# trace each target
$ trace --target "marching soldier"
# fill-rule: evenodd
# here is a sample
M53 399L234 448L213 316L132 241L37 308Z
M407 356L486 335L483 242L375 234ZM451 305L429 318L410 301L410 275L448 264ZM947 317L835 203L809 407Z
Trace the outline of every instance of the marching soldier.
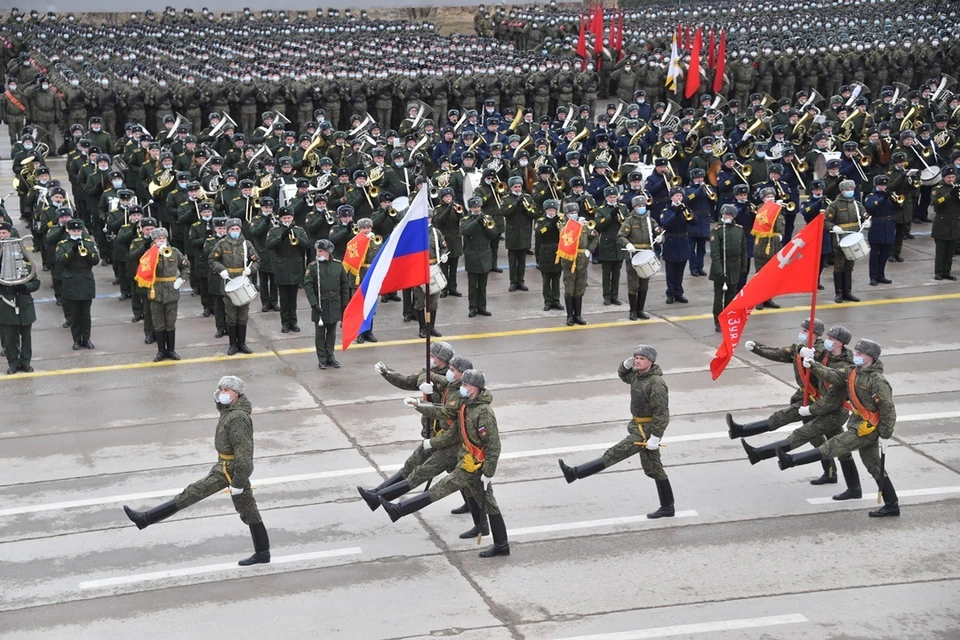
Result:
M253 461L254 445L253 435L252 404L244 394L245 384L241 378L228 375L220 379L215 395L216 408L220 414L214 438L214 443L218 456L218 461L204 478L190 485L174 498L146 511L138 512L125 505L124 510L129 519L141 530L152 524L159 522L192 505L225 489L229 489L234 506L244 524L249 525L255 553L237 563L241 566L270 562L269 538L257 506L250 480L254 467Z
M841 372L823 365L811 358L804 358L804 364L816 377L828 384L845 388L852 408L846 431L831 438L815 449L792 455L777 448L780 469L784 470L796 466L839 457L857 450L865 467L878 483L884 504L881 508L868 513L872 517L900 516L900 511L896 492L884 469L884 461L896 424L896 411L890 385L884 375L880 344L867 339L861 339L854 348L853 367Z
M483 199L475 196L468 200L469 215L460 220L460 233L463 239L465 267L468 278L468 290L469 308L468 317L472 318L477 315L486 316L493 315L487 308L487 300L486 293L488 276L494 265L491 252L491 242L499 236L495 221L490 217L482 214Z
M91 331L91 304L96 295L96 285L92 270L101 261L97 247L92 237L88 234L82 221L71 219L66 225L68 237L58 243L55 258L55 265L60 268L62 274L61 297L66 317L67 316L73 339L73 350L84 348L93 350L95 346L90 339Z
M8 362L7 376L21 371L28 373L35 371L31 365L32 353L32 324L37 320L32 293L38 290L42 284L34 271L33 263L24 261L28 272L23 276L28 280L17 283L0 281L0 340ZM7 221L0 221L0 241L9 240L14 225Z
M660 508L646 516L651 519L675 516L674 498L670 481L663 468L659 450L661 440L669 423L669 411L668 390L660 367L656 364L657 352L653 346L639 344L633 352L633 356L623 361L618 368L618 374L621 380L631 386L630 407L633 418L627 426L628 436L605 452L602 457L574 467L568 466L561 458L558 463L568 483L588 477L614 465L638 453L644 474L655 480L659 496Z
M311 318L315 326L315 346L318 359L318 367L323 371L329 366L340 369L340 364L334 356L337 328L337 324L341 321L343 311L349 302L350 291L348 275L343 268L341 261L333 258L334 245L330 240L322 239L315 243L316 259L309 264L304 275L304 290L312 311Z
M282 333L300 332L297 320L297 305L299 288L304 282L300 275L304 270L304 258L310 242L305 230L294 224L294 213L292 207L281 207L279 214L280 226L271 228L267 235L265 247L272 252L279 297Z
M176 334L175 326L177 318L180 290L185 280L189 278L190 262L177 248L168 246L169 232L163 228L153 229L151 236L158 251L154 281L148 295L158 352L153 361L159 362L166 358L181 360L175 350Z
M726 204L721 207L721 222L713 228L710 238L710 249L711 261L709 278L714 284L713 314L716 332L720 333L719 314L729 305L740 289L740 282L745 279L749 270L749 263L747 256L745 234L743 228L736 224L737 207L732 204Z
M226 223L228 235L217 242L210 254L210 268L213 273L221 278L225 283L233 278L242 276L252 280L259 266L259 257L252 243L241 235L241 221L236 218L229 218ZM227 330L230 340L227 355L235 355L238 351L245 354L253 353L246 345L246 336L250 302L239 306L235 305L228 296L224 296L224 302Z

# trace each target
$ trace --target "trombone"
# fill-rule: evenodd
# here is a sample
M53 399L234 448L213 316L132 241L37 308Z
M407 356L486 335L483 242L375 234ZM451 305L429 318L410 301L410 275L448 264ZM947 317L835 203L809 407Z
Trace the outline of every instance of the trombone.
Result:
M796 206L794 202L787 199L787 195L782 188L780 181L774 181L774 183L777 193L779 199L781 204L787 211L792 212L795 210Z
M667 169L667 173L669 176L668 180L670 185L674 187L680 186L682 183L682 178L675 173L673 169L671 164L668 162L666 165Z
M801 173L806 172L809 167L807 162L803 161L799 162L796 161L787 163L791 168L797 178L800 188L806 191L807 189L806 185L803 180Z

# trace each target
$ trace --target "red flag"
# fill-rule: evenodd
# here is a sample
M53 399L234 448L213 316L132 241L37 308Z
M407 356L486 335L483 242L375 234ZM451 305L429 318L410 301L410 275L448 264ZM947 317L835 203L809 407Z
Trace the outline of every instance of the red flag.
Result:
M579 39L576 52L578 56L582 59L581 70L586 69L586 59L587 55L586 40L586 34L585 19L583 13L580 14L580 26Z
M616 49L617 35L616 31L617 27L617 20L615 15L610 21L609 34L609 47L613 53Z
M692 42L691 36L692 32L691 31L692 27L688 25L686 28L684 42L684 49L689 50L691 46Z
M676 40L678 48L682 49L683 35L684 34L683 30L682 25L678 24L676 30Z
M721 30L720 35L718 53L717 51L716 62L713 85L713 93L720 93L722 89L725 70L726 48L725 31Z
M594 15L592 32L593 32L595 40L594 45L594 53L598 54L602 52L603 30L603 25L604 19L602 6L598 4L594 9Z
M688 99L697 93L700 87L700 53L702 42L702 34L699 27L696 32L692 48L690 62L687 74L686 85L684 95Z
M718 378L732 358L734 351L742 336L750 313L757 304L781 295L810 292L814 297L817 292L821 248L823 232L824 216L819 215L809 223L771 260L744 287L721 313L719 318L723 339L710 365L713 380Z
M618 26L617 32L618 36L617 49L619 56L618 56L621 60L623 57L623 38L624 28L623 30L624 13L622 8L619 13Z
M715 43L714 32L712 28L711 28L709 36L708 53L708 69L714 70L716 61L715 58Z

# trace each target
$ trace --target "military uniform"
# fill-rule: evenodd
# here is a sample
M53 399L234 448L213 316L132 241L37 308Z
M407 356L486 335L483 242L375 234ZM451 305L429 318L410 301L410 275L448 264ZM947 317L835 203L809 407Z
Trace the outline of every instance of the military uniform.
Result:
M655 231L655 224L651 219L649 210L643 214L639 214L634 210L626 217L621 225L617 234L617 243L620 248L626 249L627 244L632 244L637 251L652 251ZM633 255L628 253L627 275L628 297L630 304L629 318L634 321L639 318L648 319L649 317L644 311L649 285L649 278L641 278L632 265Z
M618 203L612 205L605 203L596 210L596 230L599 234L598 247L598 254L602 272L602 295L604 304L620 305L619 294L620 277L623 264L623 254L617 240L621 228L628 214L626 207Z
M713 314L715 325L719 331L719 315L733 299L740 290L740 283L746 276L749 270L749 262L747 256L745 234L743 228L736 224L725 224L721 222L712 229L710 236L710 252L711 260L709 278L714 284Z
M73 349L77 350L82 347L92 349L95 345L90 341L91 329L91 304L96 295L96 285L92 270L100 261L100 256L93 238L85 233L78 242L68 238L60 241L57 247L55 262L62 273L61 298L65 313L68 318L74 342Z
M300 330L297 323L297 302L299 288L303 283L304 264L306 253L310 248L310 241L305 230L297 226L271 228L266 237L266 248L272 252L275 272L274 274L279 292L280 313L282 328L296 332Z
M955 281L956 277L951 273L953 258L960 240L960 189L956 186L942 183L934 189L932 197L935 217L933 221L931 234L936 245L934 266L935 278L939 280L946 279Z
M505 247L508 253L508 271L511 291L516 290L526 291L525 278L525 272L527 252L531 247L531 233L533 222L536 218L536 209L530 196L521 192L519 196L510 193L502 199L503 205L501 209L505 223Z
M461 295L457 286L457 272L460 258L463 254L463 241L459 231L460 221L464 214L462 207L454 202L447 204L441 202L435 207L432 222L433 226L441 231L447 250L447 259L441 268L447 280L447 287L441 295L452 295L457 296Z
M252 243L241 235L239 239L234 239L228 236L221 239L217 242L210 254L210 266L211 272L222 279L221 273L227 273L231 279L241 276L245 269L249 269L249 277L252 283L259 267L259 257ZM224 295L224 303L227 328L227 332L231 341L231 351L243 350L240 345L246 345L246 334L249 311L249 303L241 306L235 306L228 297Z
M491 315L487 308L486 292L488 276L494 265L490 249L490 242L500 235L494 225L487 226L483 220L492 220L486 216L470 214L460 220L460 233L463 239L465 268L468 278L469 316L473 317L478 314L483 315Z
M0 340L5 351L8 364L7 374L12 374L18 371L31 372L32 348L32 324L37 320L32 293L40 289L41 283L39 277L33 277L25 283L14 285L0 284ZM28 274L34 273L32 264L27 262Z
M544 302L544 311L565 309L560 303L560 280L562 268L556 257L560 239L560 234L564 226L564 220L557 216L544 216L536 220L534 227L535 231L535 245L536 265L541 274L542 282L542 294Z
M594 252L599 242L599 236L595 230L589 230L584 223L579 237L576 255L572 260L560 257L559 261L561 268L567 313L567 326L575 324L585 325L586 321L582 317L582 299L588 285L588 270L590 263L590 254Z
M126 265L126 275L133 283L131 291L132 296L131 301L134 322L142 320L146 344L153 344L155 340L155 334L149 300L149 289L141 286L134 280L140 260L145 252L152 244L152 238L144 236L139 226L135 229L132 225L122 230L118 237L118 241L126 242L129 235L128 252L128 259Z
M838 226L845 231L855 231L859 229L861 224L862 205L854 199L848 199L841 194L827 207L826 212L825 224L831 228ZM836 296L835 301L839 303L845 300L856 302L860 300L852 295L852 274L854 267L854 262L847 259L840 247L840 240L842 236L835 236L834 249L834 279Z
M175 354L175 331L180 294L179 289L174 286L178 279L185 281L189 278L190 262L177 248L168 246L159 251L155 282L148 295L154 329L158 347L158 358L162 359L165 354L175 360L179 359Z
M311 319L315 326L315 348L321 369L330 364L338 367L334 354L336 340L337 326L350 299L349 279L341 261L330 258L326 262L313 261L308 265L303 279L305 295L312 311Z

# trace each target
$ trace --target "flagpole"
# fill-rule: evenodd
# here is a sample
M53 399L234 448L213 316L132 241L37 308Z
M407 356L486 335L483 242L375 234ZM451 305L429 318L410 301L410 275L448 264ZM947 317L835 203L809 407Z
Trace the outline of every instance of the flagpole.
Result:
M814 330L816 315L816 308L818 296L819 284L819 271L813 270L813 282L811 298L811 304L808 334L808 348L813 348L814 342ZM803 406L809 405L809 390L810 386L809 383L804 385L804 391ZM821 230L817 243L815 255L821 255L822 249L823 234ZM817 215L823 216L825 214L821 213Z
M426 336L425 344L426 348L426 371L425 382L431 383L431 362L430 360L431 350L432 317L430 308L430 280L429 275L425 284L424 311L425 334ZM428 223L426 231L427 237L427 254L428 272L429 272L430 234L430 224ZM429 180L421 184L421 190L428 190L432 187ZM437 250L437 257L439 262L439 255L440 248L438 245ZM424 401L429 401L429 396L424 394ZM429 208L432 203L427 199L427 207Z

